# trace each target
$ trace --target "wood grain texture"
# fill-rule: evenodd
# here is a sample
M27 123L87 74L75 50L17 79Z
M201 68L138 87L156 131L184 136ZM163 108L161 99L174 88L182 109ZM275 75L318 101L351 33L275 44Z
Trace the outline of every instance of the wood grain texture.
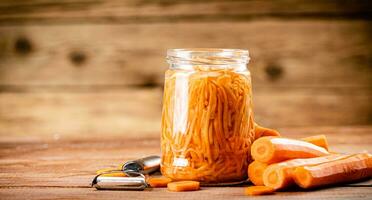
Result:
M371 19L372 7L368 0L345 0L337 1L315 0L310 2L305 0L265 1L261 1L255 0L251 1L233 0L235 1L221 0L195 1L191 0L172 1L170 0L153 0L149 1L137 0L128 0L124 1L116 0L106 0L102 1L92 0L68 0L58 1L46 0L18 1L4 0L0 2L0 24L30 24L79 23L149 23L190 21L194 21L198 22L202 21L251 20L266 18L291 19L297 18L324 19Z
M88 199L92 200L109 198L113 200L120 199L145 199L143 200L152 199L156 200L177 199L187 200L202 199L224 200L227 199L235 200L250 199L253 197L246 196L243 194L245 190L241 187L211 188L213 187L203 188L199 191L187 192L170 192L163 188L159 188L143 191L96 191L95 189L87 188L67 188L53 187L49 188L37 187L22 187L18 188L0 188L0 194L4 200L12 199L13 200L24 199L24 195L27 195L27 199L31 200L36 199L64 200L71 199ZM337 200L341 199L354 200L364 200L369 198L372 194L370 187L339 187L337 188L330 188L322 190L306 192L282 192L269 196L260 196L254 197L255 200L265 200L269 199L276 200L297 200L322 199Z
M371 67L372 54L371 21L278 21L268 20L256 22L243 22L151 24L119 25L89 25L19 26L0 26L0 56L2 60L0 64L0 84L3 90L10 86L40 86L132 85L162 85L164 72L168 68L165 58L167 49L171 48L204 47L245 48L250 50L252 59L249 65L254 81L254 86L372 86Z
M88 186L97 169L116 166L126 160L153 154L160 154L159 134L163 75L167 67L165 60L165 50L171 48L204 47L244 48L250 50L252 61L249 66L252 73L253 83L255 119L260 124L276 128L285 136L297 138L323 133L328 136L332 151L351 153L367 150L372 151L372 127L354 125L372 125L372 44L372 5L369 0L341 0L337 1L315 0L253 1L233 0L181 1L161 0L57 0L1 0L0 5L0 199L107 199L246 199L242 187L208 188L190 193L172 193L162 189L147 190L143 192L113 191L96 191ZM308 192L282 192L269 197L273 199L366 199L372 196L370 181ZM300 125L303 128L287 128Z
M62 137L65 135L75 135L79 137L88 137L91 135L100 134L105 135L106 133L124 135L128 134L134 137L144 136L155 133L160 130L161 100L162 93L159 87L154 89L125 89L117 91L106 91L102 93L89 92L77 93L68 93L64 92L58 93L39 92L33 93L0 93L0 134L5 135L9 134L32 135L43 135L46 137ZM141 132L145 135L135 135L136 132Z
M242 48L250 50L252 59L249 65L253 80L256 121L264 125L275 127L321 125L372 125L371 111L372 75L372 52L371 5L368 0L314 1L298 0L270 1L213 0L203 1L183 0L179 1L159 0L144 1L140 0L113 1L101 0L71 0L53 1L47 0L13 1L5 0L0 3L0 134L25 134L61 137L65 135L79 135L83 137L100 133L128 134L138 138L137 131L150 135L159 129L161 100L164 71L168 68L165 58L166 48L209 47Z
M0 192L2 199L23 199L25 194L30 199L38 199L42 197L46 199L100 199L104 198L117 199L121 198L140 199L174 199L179 198L192 199L196 198L209 199L243 199L243 187L218 187L212 188L204 187L201 191L189 193L174 193L161 189L148 190L141 192L117 191L97 191L89 187L90 182L94 175L96 170L108 167L114 167L126 160L132 159L147 155L160 153L159 137L150 137L139 139L128 138L124 135L120 136L107 134L105 135L93 135L89 138L77 138L73 136L62 138L48 138L28 136L0 136ZM297 128L283 128L279 129L284 136L296 138L318 134L326 134L332 151L351 153L359 152L365 150L372 151L372 126L363 127L319 127ZM370 181L355 184L307 192L303 191L281 192L269 197L275 199L312 199L316 198L337 199L364 199L372 195L370 188L372 181ZM265 196L260 198L269 198Z
M161 105L162 93L161 88L147 89L106 89L100 92L47 92L39 91L31 93L0 93L0 135L41 135L47 137L64 137L68 135L76 135L76 137L89 137L93 135L105 134L128 135L135 137L157 136L160 132ZM273 127L296 126L310 126L351 125L366 124L370 123L372 110L370 105L372 92L370 89L340 88L327 89L317 88L312 89L300 88L263 88L255 88L253 99L256 122L265 126ZM140 131L144 135L136 135Z

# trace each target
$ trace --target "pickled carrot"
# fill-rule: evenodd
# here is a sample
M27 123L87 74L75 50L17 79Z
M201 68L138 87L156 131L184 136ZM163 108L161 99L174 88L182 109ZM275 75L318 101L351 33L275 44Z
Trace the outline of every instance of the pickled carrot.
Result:
M223 182L243 180L247 178L247 167L251 160L250 153L251 144L255 137L251 98L251 86L249 77L229 70L205 70L198 68L191 72L175 72L169 69L166 73L163 101L161 142L162 150L162 161L161 170L162 174L174 180L194 180L206 182Z

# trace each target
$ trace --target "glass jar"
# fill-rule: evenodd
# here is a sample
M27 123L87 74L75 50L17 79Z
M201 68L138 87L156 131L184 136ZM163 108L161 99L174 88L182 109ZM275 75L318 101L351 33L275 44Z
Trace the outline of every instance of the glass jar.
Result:
M247 167L251 160L250 155L250 148L255 136L252 103L252 91L250 73L247 68L249 54L247 50L231 49L172 49L167 51L167 60L170 66L165 75L165 80L163 101L162 118L161 148L162 152L161 170L162 174L174 180L195 180L207 183L223 183L247 180Z

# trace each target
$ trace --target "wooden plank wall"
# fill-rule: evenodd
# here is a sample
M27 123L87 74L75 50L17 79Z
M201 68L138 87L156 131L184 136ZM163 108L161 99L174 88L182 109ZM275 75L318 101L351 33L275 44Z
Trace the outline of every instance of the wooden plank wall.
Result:
M47 137L62 137L66 135L84 136L114 134L138 137L159 134L163 75L167 67L165 60L165 50L170 48L205 47L242 48L250 50L252 61L249 66L253 77L255 115L258 123L273 127L305 126L372 125L372 6L368 0L342 0L336 1L320 0L246 1L210 0L206 1L184 0L177 1L167 0L57 0L1 0L0 5L0 135L43 135Z

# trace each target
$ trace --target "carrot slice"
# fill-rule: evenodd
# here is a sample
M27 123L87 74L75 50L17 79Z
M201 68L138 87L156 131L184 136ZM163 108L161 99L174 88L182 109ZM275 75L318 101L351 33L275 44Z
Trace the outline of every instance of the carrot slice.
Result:
M268 164L257 161L254 161L249 165L248 170L248 175L249 179L254 185L258 186L262 186L264 185L263 178L263 174L265 170L268 166Z
M167 184L171 182L172 180L170 178L164 177L150 177L147 181L150 186L154 188L159 187L167 187Z
M245 194L248 195L263 195L272 194L276 191L274 189L266 186L249 186L251 187L246 187L245 190Z
M280 136L280 133L277 131L276 130L263 127L255 123L255 139L257 139L264 136Z
M330 154L329 152L323 148L307 142L299 140L277 137L273 136L264 137L260 138L253 143L251 150L251 154L254 159L261 162L270 163L278 162L290 159L303 158L309 158L322 156Z
M342 159L347 157L347 155L341 155L333 154L326 156L313 158L301 159L295 159L273 164L267 167L263 174L263 181L265 186L268 186L273 188L277 190L285 188L290 186L294 184L293 176L293 172L296 167L312 165L315 165L331 161Z
M333 161L317 165L311 166L307 166L297 167L294 171L294 180L298 186L305 189L336 184L349 182L356 181L372 177L372 156L367 153L363 153L359 154L355 154L343 159Z
M179 192L184 191L192 191L199 190L200 188L200 183L196 181L178 181L176 182L172 182L167 184L168 190L171 191Z
M308 137L307 137L300 139L302 140L313 144L317 146L322 147L327 150L329 149L329 147L326 136L324 135L316 135Z

